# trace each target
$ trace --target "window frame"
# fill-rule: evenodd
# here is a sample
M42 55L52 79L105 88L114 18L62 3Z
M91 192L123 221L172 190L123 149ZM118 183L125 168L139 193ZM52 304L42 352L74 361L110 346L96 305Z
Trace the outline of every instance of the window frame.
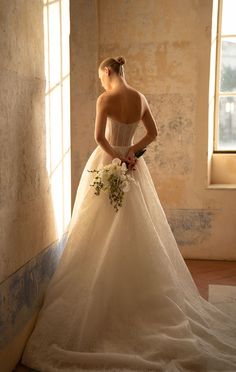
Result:
M223 92L225 93L220 92L220 74L221 46L221 42L222 38L229 37L236 37L236 34L230 34L222 35L222 18L223 0L218 0L218 7L217 24L216 47L216 55L215 78L215 93L214 116L214 130L213 149L213 153L221 154L236 154L236 150L218 150L218 143L219 121L219 101L220 97L225 96L236 96L236 92Z

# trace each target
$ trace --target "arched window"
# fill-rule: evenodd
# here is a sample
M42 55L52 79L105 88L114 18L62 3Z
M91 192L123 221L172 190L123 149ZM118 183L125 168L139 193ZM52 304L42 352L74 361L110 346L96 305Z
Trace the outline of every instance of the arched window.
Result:
M218 19L216 45L216 68L215 91L214 136L214 153L223 153L236 152L236 0L219 0L218 7Z

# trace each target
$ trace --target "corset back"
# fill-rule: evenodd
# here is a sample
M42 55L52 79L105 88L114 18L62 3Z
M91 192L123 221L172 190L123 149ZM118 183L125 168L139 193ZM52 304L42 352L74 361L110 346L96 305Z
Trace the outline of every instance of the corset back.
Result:
M130 124L119 122L108 117L107 119L107 123L106 127L105 136L108 141L111 145L118 146L128 146L133 144L133 140L135 131L139 122L139 121Z

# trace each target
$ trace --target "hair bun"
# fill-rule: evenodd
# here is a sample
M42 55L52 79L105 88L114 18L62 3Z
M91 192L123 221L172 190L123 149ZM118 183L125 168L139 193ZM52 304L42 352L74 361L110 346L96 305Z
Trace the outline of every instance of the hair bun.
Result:
M124 65L126 62L125 58L124 58L121 56L120 56L116 58L117 62L121 65Z

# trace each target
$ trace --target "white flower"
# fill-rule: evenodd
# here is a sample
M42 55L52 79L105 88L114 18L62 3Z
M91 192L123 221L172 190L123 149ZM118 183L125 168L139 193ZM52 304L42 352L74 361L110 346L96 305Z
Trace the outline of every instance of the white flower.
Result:
M127 173L128 169L125 163L121 163L121 160L118 158L114 158L110 164L104 166L98 170L88 170L97 173L93 183L89 186L93 186L95 189L95 194L99 196L101 190L107 194L109 198L110 202L114 207L117 212L123 201L123 195L130 190L130 185L132 181L136 182L132 176Z
M115 164L120 165L121 161L119 158L115 158L112 160L112 164Z
M103 183L106 187L109 183L108 180L110 175L109 172L105 171L106 172L102 172L101 177L102 184Z
M112 172L115 176L120 177L122 173L122 169L121 171L120 165L119 167L115 167L113 170L113 172Z
M128 181L131 182L137 183L135 179L130 175L126 175Z
M122 171L125 172L127 169L126 163L124 161L121 166Z
M122 182L122 188L124 192L128 192L130 190L130 186L128 182L128 180L127 182L126 180Z

